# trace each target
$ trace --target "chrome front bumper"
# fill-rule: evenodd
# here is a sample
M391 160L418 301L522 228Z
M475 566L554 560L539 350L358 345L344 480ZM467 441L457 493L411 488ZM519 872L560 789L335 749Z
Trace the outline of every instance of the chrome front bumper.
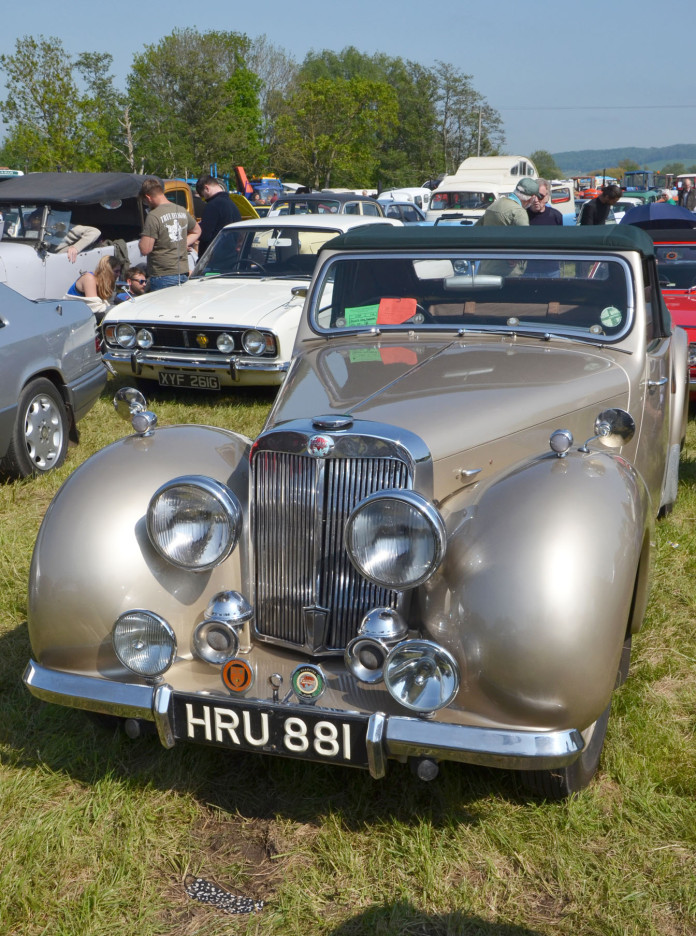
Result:
M580 732L574 729L543 732L514 729L497 729L437 722L408 716L388 716L375 712L368 718L367 747L370 774L376 779L384 777L388 758L423 757L511 769L551 769L565 766L573 762L583 750L584 742ZM162 744L172 748L175 742L170 719L172 688L164 682L154 686L127 683L51 670L30 660L22 679L30 692L41 700L70 707L128 718L154 721Z
M142 372L143 367L164 368L168 367L199 372L226 374L234 379L238 371L248 371L270 373L285 373L289 367L289 361L247 358L231 355L223 355L196 357L194 353L187 355L171 353L145 352L141 350L120 353L107 348L103 353L103 360L109 364L129 365L133 376L139 376Z

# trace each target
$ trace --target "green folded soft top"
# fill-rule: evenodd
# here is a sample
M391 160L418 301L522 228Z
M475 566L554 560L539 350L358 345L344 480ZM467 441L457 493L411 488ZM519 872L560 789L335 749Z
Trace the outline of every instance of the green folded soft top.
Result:
M403 228L376 224L350 230L323 245L325 250L373 250L394 249L436 251L454 249L479 250L546 250L564 253L576 251L597 252L634 250L645 256L654 256L653 240L645 231L632 225L609 225L562 227L487 226L444 226L411 225Z

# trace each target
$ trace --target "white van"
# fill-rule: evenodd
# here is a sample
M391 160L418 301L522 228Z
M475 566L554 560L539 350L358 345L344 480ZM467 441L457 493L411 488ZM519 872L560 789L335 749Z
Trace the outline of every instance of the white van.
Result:
M441 219L461 219L473 224L497 198L510 194L519 180L524 177L538 178L537 168L527 157L515 155L490 157L470 157L460 164L455 174L445 177L432 194L426 217L429 222Z
M376 197L383 202L391 201L404 202L411 202L424 212L428 209L432 193L430 189L425 187L403 187L380 192Z

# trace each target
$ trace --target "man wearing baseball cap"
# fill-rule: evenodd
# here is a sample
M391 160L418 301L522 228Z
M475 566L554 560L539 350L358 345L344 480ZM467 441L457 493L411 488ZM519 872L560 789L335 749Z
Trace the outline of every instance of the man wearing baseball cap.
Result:
M529 226L529 219L526 209L539 192L539 184L537 180L526 176L520 180L511 194L497 199L484 213L477 223L486 226L509 226L514 225Z

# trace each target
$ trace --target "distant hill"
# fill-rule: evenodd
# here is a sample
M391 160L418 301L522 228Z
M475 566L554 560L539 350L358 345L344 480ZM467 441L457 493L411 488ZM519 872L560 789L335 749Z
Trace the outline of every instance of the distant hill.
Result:
M600 170L605 167L616 166L623 160L629 159L639 164L639 166L654 169L661 169L664 164L674 162L681 162L688 166L696 164L696 144L677 144L666 147L653 147L649 148L629 147L600 150L586 150L552 153L553 159L566 177Z

